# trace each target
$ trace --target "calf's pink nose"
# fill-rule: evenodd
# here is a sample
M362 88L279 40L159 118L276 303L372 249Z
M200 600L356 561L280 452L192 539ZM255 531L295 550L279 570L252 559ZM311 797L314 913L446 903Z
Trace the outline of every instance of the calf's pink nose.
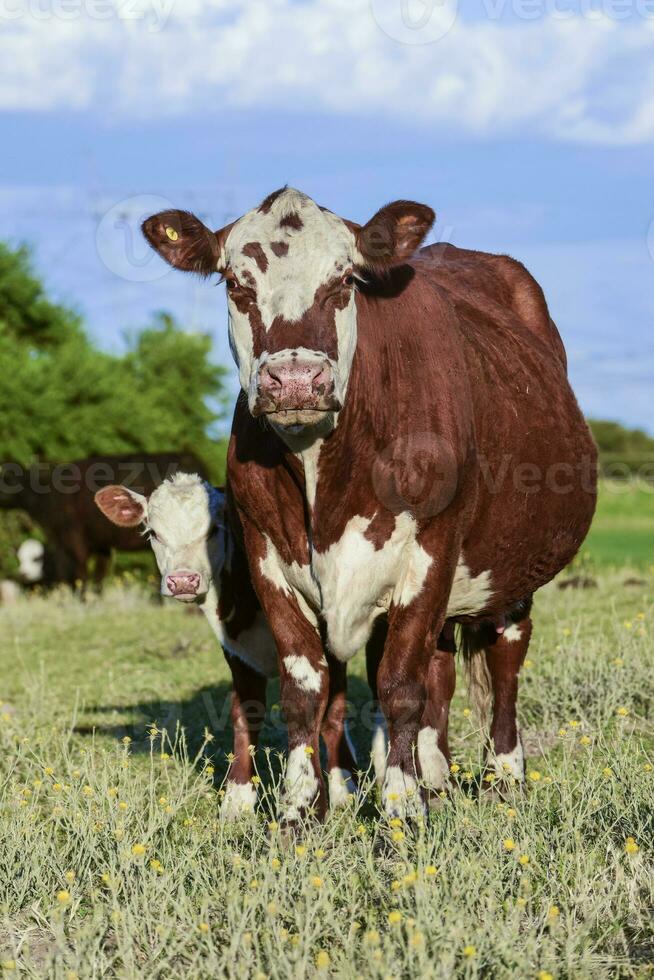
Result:
M181 595L197 594L200 584L200 575L197 573L184 572L182 573L175 573L171 574L166 577L166 582L172 596Z

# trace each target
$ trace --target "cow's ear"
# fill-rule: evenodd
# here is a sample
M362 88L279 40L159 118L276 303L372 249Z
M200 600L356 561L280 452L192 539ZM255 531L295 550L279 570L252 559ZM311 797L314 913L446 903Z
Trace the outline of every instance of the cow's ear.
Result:
M401 200L390 203L379 210L357 233L357 246L364 266L376 270L383 270L407 261L421 244L436 218L434 211L426 205L414 202Z
M105 516L113 523L122 527L135 527L142 523L147 518L148 502L147 497L121 485L112 485L100 489L95 495L95 503Z
M175 268L207 277L221 269L224 263L224 253L222 247L225 229L214 233L198 218L190 212L179 210L167 210L147 218L142 225L142 232L149 243L162 258Z

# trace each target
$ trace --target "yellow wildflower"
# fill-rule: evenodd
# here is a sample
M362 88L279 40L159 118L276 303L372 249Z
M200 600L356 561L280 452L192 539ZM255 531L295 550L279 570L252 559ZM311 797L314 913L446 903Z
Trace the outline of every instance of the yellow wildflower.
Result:
M519 858L519 863L523 866L525 866L529 864L530 860L529 856L526 854L521 854Z
M625 717L629 715L629 710L626 706L622 706L617 709L617 715L621 717Z
M399 910L394 910L389 913L387 918L390 925L399 925L402 921L402 914Z
M429 877L433 877L437 875L438 869L434 865L430 865L425 868L425 875Z
M63 889L58 891L56 897L58 902L62 905L66 905L70 902L71 898L70 891Z
M146 851L146 846L141 843L136 843L132 846L131 851L132 855L136 857L144 855Z
M537 770L531 770L529 773L529 777L531 781L536 782L540 781L541 779L541 773Z
M513 851L516 846L515 842L512 838L504 839L503 844L504 849L508 851Z
M625 844L625 852L629 855L635 855L640 849L638 845L633 837L627 837Z
M588 735L582 735L579 740L579 744L586 746L590 745L592 740L591 739Z
M328 952L325 950L320 950L316 956L315 961L317 969L325 969L329 966L330 962L330 958Z
M466 945L462 951L462 955L467 958L474 958L476 955L476 947L473 945Z
M319 876L316 875L311 878L311 883L314 887L318 889L322 887L323 883L323 879Z
M206 934L210 931L210 928L208 923L203 921L199 923L198 928L198 929L201 933Z

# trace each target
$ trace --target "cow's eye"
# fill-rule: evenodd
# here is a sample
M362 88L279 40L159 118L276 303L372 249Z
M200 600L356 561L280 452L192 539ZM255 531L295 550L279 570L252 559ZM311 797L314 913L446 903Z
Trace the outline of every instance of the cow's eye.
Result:
M352 286L354 283L354 275L351 273L349 273L343 277L343 283L348 286Z
M237 288L238 284L237 280L233 277L229 277L225 279L225 283L228 290L233 290Z

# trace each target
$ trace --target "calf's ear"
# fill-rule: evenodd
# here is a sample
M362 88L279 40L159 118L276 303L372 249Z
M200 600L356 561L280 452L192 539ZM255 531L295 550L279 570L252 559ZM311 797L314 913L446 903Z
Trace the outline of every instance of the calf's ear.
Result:
M95 503L105 516L113 523L122 527L135 527L142 523L147 517L148 503L147 497L121 485L112 485L100 489L95 495Z
M379 210L357 233L357 246L364 266L378 271L382 271L407 261L419 247L435 220L435 212L426 205L409 201L401 200L390 203Z
M142 231L146 239L155 251L166 261L175 268L207 277L224 267L223 243L231 226L218 232L213 232L198 218L190 212L174 209L161 212L146 219L142 225Z

